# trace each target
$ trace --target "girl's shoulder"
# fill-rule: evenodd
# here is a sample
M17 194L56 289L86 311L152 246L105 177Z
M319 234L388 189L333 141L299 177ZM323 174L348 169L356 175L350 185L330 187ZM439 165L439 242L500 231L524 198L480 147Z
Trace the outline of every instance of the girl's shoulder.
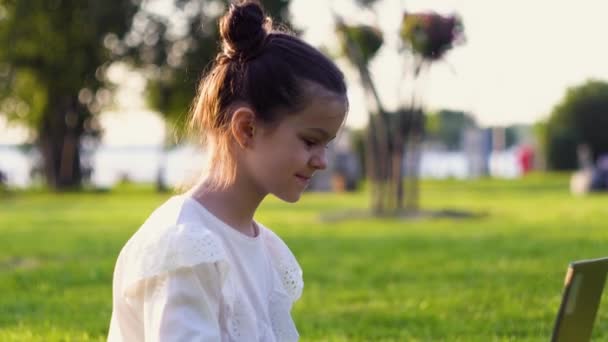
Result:
M188 268L207 263L217 263L223 266L226 262L226 251L221 241L215 233L206 226L205 222L196 216L196 212L191 210L184 196L174 196L157 208L131 238L123 248L120 254L118 264L124 266L121 272L125 278L124 289L127 293L131 291L136 291L138 284L147 279L163 275L182 268Z
M303 272L295 256L285 242L275 233L270 229L258 223L261 229L263 239L270 256L271 261L279 276L284 289L291 300L293 302L299 299L303 290Z

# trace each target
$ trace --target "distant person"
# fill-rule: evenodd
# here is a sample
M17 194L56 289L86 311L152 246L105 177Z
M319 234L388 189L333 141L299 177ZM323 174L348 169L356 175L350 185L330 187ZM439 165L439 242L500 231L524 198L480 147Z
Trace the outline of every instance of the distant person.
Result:
M209 170L199 183L183 194L173 197L156 209L122 249L115 267L113 283L113 309L108 341L296 341L299 336L290 314L292 303L300 297L303 288L302 271L291 251L279 237L253 218L260 203L269 193L287 202L297 202L314 172L326 168L326 145L334 138L344 121L348 105L344 77L338 68L317 50L290 34L273 30L271 22L255 2L232 5L219 22L222 50L217 56L212 68L201 81L191 112L191 121L196 132L205 139L211 152Z
M534 151L531 146L527 145L521 145L517 151L517 158L521 173L524 175L529 173L533 170L534 158Z
M0 191L4 192L7 188L8 179L4 172L1 169L0 172Z
M592 173L591 186L591 191L604 191L608 190L608 154L602 154L598 159Z

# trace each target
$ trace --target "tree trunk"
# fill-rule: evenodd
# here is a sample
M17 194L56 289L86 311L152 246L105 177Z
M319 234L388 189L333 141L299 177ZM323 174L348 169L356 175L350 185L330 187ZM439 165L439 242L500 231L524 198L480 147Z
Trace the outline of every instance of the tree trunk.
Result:
M366 96L366 100L369 110L369 119L367 139L367 156L368 178L370 183L371 193L372 210L374 214L381 214L385 212L386 208L386 193L387 177L390 173L390 165L388 123L387 114L383 107L375 86L361 52L358 46L351 41L347 40L346 45L347 49L347 53L357 68Z
M423 115L421 110L413 110L412 115L413 119L410 133L408 137L406 159L407 157L407 185L408 191L406 192L405 209L410 212L415 212L419 210L419 166L421 155L421 145L423 125Z
M406 190L398 189L402 194L404 209L408 212L417 212L419 209L419 170L421 154L421 145L424 127L424 115L420 98L418 98L416 83L425 65L424 60L415 58L413 68L414 72L412 81L415 87L412 91L409 110L407 112L407 120L403 117L402 128L403 136L404 148L406 164L406 179L404 183Z
M48 186L55 190L63 190L80 187L82 181L82 177L79 148L82 134L82 121L78 111L83 109L75 96L59 96L52 100L42 121L39 133L38 144L42 159L44 175Z
M383 107L369 71L366 66L360 63L358 69L367 98L367 103L371 108L370 113L376 113L369 116L369 135L372 146L368 150L373 153L368 154L369 165L373 167L374 173L370 178L372 190L372 211L376 214L382 214L386 212L387 206L390 206L391 198L390 192L388 188L390 181L390 176L391 172L390 167L391 163L390 152L390 133L388 125L388 116ZM355 56L360 54L357 50Z
M374 121L375 117L371 114L369 118L368 128L366 134L366 161L367 179L368 179L371 197L371 209L374 214L379 214L383 209L382 199L380 190L377 185L379 181L380 176L379 164L377 158L377 154L378 146L376 137L376 133Z
M405 144L401 133L396 133L400 135L396 140L396 144L395 149L393 153L393 177L395 197L396 203L395 208L397 212L401 211L403 208L403 200L404 196L403 181L403 168L404 146Z

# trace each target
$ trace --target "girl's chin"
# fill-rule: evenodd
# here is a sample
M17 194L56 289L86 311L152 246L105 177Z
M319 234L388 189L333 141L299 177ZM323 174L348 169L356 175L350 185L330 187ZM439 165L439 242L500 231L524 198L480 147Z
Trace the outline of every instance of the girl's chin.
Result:
M299 193L287 194L275 194L276 197L286 202L290 203L294 203L298 202L301 197L302 192L297 192Z

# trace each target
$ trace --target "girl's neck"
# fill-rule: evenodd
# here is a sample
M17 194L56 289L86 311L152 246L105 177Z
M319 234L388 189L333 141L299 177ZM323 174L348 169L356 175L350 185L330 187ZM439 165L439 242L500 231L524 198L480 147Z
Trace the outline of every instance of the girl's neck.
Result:
M243 187L236 184L232 184L223 189L217 190L209 187L203 182L195 187L192 192L192 197L207 209L211 213L230 226L243 234L250 236L256 236L257 234L253 219L256 210L264 197L257 195L255 191L246 191Z

